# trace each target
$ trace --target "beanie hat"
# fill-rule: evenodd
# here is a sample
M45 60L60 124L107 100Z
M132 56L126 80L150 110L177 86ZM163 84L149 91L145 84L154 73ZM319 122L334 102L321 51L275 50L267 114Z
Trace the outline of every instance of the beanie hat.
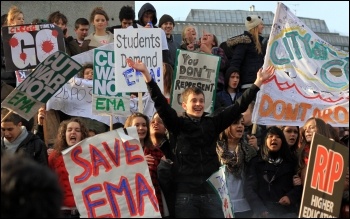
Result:
M246 19L245 24L246 28L248 31L254 28L260 24L263 23L263 19L260 16L256 15L248 15Z
M173 23L174 28L175 27L175 23L173 18L169 15L167 14L165 14L160 18L158 26L161 27L162 25L163 24L167 22L169 22Z
M230 66L226 71L226 75L230 75L229 76L234 72L240 73L240 71L237 67L233 66Z

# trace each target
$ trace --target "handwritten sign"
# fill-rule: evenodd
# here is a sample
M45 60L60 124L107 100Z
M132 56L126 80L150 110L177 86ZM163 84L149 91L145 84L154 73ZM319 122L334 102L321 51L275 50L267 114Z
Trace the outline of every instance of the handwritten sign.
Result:
M114 51L110 51L104 50L94 49L94 63L93 92L93 106L92 111L94 114L107 115L120 115L127 116L130 110L129 103L130 99L130 95L126 93L120 93L116 92L115 74L114 55ZM125 103L124 99L127 100Z
M220 61L221 57L202 53L199 53L182 50L177 50L177 65L174 72L175 76L174 83L172 87L170 104L178 113L183 112L181 94L186 88L191 87L196 87L201 88L205 95L205 112L212 112L213 108L213 102L216 95L217 80L220 67Z
M58 89L62 87L69 79L79 72L81 66L64 53L59 51L57 51L49 56L42 62L37 67L22 83L11 92L1 104L1 106L12 110L27 120L29 120L37 113L38 109L52 97Z
M71 147L63 152L63 158L69 174L69 179L72 189L77 207L82 218L95 218L99 217L108 218L147 217L153 218L156 217L160 218L159 206L149 173L148 166L143 153L142 147L139 141L130 136L123 134L117 130L109 131L86 139ZM136 133L136 127L133 127Z
M218 171L211 175L207 180L207 181L219 196L222 202L222 208L225 218L234 218L233 207L231 203L227 186L226 177L226 166L224 165L220 167Z
M8 26L2 27L2 31L4 51L6 60L6 71L11 71L27 69L33 69L50 55L57 51L65 51L64 36L62 30L57 26L53 24L40 24L36 25L30 24L14 26Z
M308 118L313 117L321 118L330 124L335 127L349 127L349 53L342 51L326 42L315 34L282 3L278 3L278 5L271 31L264 64L264 69L269 65L274 65L276 69L276 74L267 83L263 84L260 91L257 96L252 118L254 123L265 125L283 125L302 126Z
M301 205L299 213L299 217L306 218L328 218L333 217L338 218L339 216L342 199L345 177L347 170L349 159L349 150L347 147L316 133L314 133L311 144L306 176Z
M153 78L163 92L163 72L162 68L163 64L162 59L161 30L160 28L132 28L128 29L116 29L114 33L115 70L116 92L148 92L146 84L141 73L128 66L126 62L126 58L131 58L136 62L140 60L145 63Z

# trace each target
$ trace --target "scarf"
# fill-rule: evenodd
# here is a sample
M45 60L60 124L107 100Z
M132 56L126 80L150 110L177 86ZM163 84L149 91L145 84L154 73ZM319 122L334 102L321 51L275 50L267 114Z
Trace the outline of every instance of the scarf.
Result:
M28 135L28 134L27 130L25 126L21 126L22 131L20 135L12 142L9 142L4 136L4 140L5 150L10 153L13 154L15 153L18 147L25 139Z
M241 174L244 167L244 154L242 150L241 143L238 144L235 150L236 151L231 152L228 150L228 146L227 142L223 141L218 141L216 150L218 154L220 161L221 159L222 164L226 165L229 172L235 175L236 177L241 178Z

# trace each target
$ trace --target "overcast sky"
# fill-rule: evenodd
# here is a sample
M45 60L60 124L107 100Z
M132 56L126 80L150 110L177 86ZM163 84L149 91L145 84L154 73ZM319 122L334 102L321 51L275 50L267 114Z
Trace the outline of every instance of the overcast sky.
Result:
M232 10L249 10L250 6L254 5L256 11L270 11L275 13L277 5L277 1L250 1L246 2L240 1L205 1L201 2L185 1L135 1L135 7L136 17L141 6L147 2L151 3L156 8L158 20L163 14L169 14L176 20L185 20L188 14L191 9L209 9ZM280 1L282 2L300 17L315 18L325 20L326 24L331 32L336 32L349 37L349 1Z

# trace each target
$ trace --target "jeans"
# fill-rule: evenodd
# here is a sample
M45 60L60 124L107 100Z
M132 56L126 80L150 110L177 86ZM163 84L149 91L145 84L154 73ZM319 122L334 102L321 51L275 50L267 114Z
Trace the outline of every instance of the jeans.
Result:
M198 194L180 193L176 193L175 216L177 218L224 218L221 201L218 194Z

